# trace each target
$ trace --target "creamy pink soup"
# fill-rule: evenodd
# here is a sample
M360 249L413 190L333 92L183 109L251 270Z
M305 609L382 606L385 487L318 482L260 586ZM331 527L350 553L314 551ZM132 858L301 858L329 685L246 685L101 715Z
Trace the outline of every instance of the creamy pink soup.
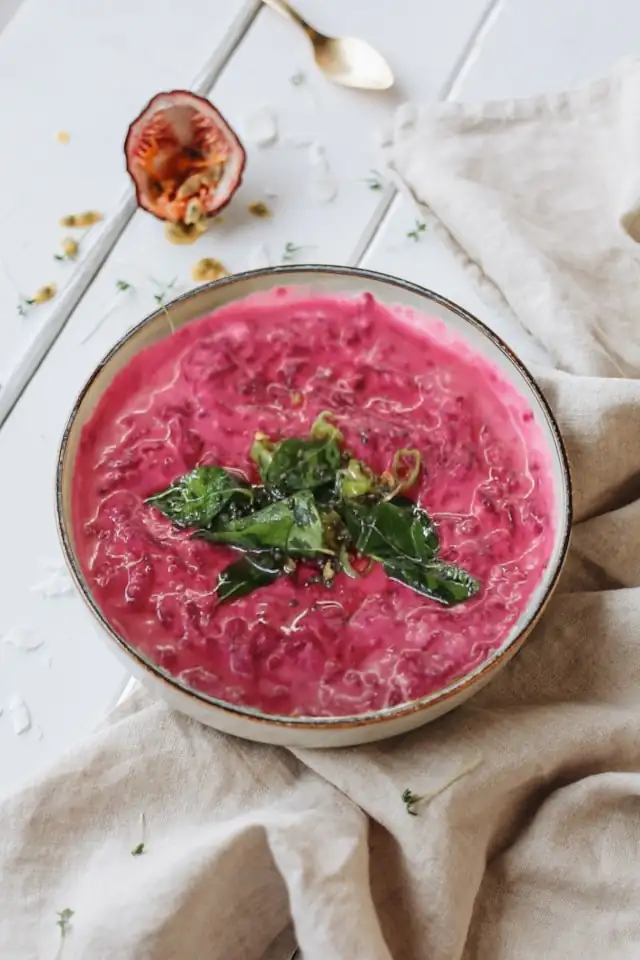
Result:
M193 688L233 704L249 706L268 714L322 716L352 715L388 707L429 694L478 666L500 647L516 623L549 562L553 541L553 492L543 438L527 403L493 366L451 335L441 322L388 309L366 294L357 299L297 299L287 290L225 306L141 352L113 381L82 433L73 479L74 528L81 568L105 617L119 634L159 666ZM238 467L259 482L248 448L257 429L275 439L306 434L321 410L332 410L350 451L379 473L388 468L397 448L418 448L423 471L412 495L438 526L443 558L467 569L482 585L478 596L448 609L387 577L380 567L358 581L339 573L332 585L300 585L288 576L231 603L216 604L216 576L238 553L194 538L178 529L144 500L199 464Z

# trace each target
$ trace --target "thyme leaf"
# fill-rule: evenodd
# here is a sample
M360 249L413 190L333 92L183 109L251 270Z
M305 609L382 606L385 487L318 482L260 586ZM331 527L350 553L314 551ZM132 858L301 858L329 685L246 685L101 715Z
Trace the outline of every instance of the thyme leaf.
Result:
M407 238L413 239L415 243L421 240L422 236L426 230L426 224L424 221L416 220L415 225L413 229L407 233Z

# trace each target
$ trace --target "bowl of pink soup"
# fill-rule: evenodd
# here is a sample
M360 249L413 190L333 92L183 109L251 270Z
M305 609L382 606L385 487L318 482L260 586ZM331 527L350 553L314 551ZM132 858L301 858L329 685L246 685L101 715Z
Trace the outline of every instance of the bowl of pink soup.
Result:
M449 711L487 683L518 652L553 592L567 552L571 522L571 485L566 455L556 422L532 376L497 336L455 303L410 283L357 269L301 266L250 272L200 287L144 320L117 343L88 380L69 418L60 449L57 477L57 514L62 546L76 584L112 649L146 685L177 709L217 729L249 739L288 746L327 747L353 745L404 733Z

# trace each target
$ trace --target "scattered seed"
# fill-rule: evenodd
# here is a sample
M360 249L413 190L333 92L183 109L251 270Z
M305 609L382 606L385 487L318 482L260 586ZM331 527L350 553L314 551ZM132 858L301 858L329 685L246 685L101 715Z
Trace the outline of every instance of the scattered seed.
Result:
M66 215L60 219L60 225L67 228L78 228L90 226L102 220L104 215L97 211L86 211L76 214Z
M190 245L196 242L206 231L209 222L206 217L190 224L166 222L164 226L165 237L172 243L176 245Z
M187 204L187 205L184 217L184 222L186 226L195 225L206 219L206 215L203 208L202 203L198 198L192 198Z
M335 570L331 561L329 559L324 565L322 571L322 577L325 582L326 583L333 580L335 576Z
M71 237L65 237L61 243L61 248L64 253L54 255L54 259L59 261L75 259L79 251L79 243Z
M262 201L256 201L249 204L247 208L252 215L258 218L268 218L272 216L272 212L268 205Z
M198 283L216 281L228 275L228 271L224 265L220 260L213 258L203 258L196 263L192 269L192 279Z
M70 141L70 135L67 131L61 130L56 133L56 140L61 144L68 144Z

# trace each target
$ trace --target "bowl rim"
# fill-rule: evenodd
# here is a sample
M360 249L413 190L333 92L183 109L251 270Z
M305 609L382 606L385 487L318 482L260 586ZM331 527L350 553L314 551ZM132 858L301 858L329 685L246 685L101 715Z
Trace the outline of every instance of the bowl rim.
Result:
M236 273L190 290L148 315L124 334L97 364L77 396L64 428L57 457L55 491L56 525L66 564L83 600L108 636L140 668L202 706L213 707L236 718L267 726L304 730L349 729L398 720L430 708L435 708L454 698L464 697L474 686L480 686L519 650L540 618L555 589L567 557L573 518L573 493L570 467L565 445L556 419L535 378L513 350L494 331L467 310L445 296L413 282L380 272L358 267L320 264L287 264ZM194 689L156 664L118 634L101 611L82 572L73 547L63 505L63 476L69 439L79 410L94 381L127 341L135 337L144 326L168 311L175 304L200 297L205 291L232 285L244 280L267 277L280 278L308 275L310 280L317 274L348 277L377 282L409 292L446 308L474 327L505 355L531 390L543 411L555 444L566 501L562 517L564 526L554 569L544 592L529 612L519 631L506 646L501 647L470 672L454 680L446 686L422 697L378 710L359 714L323 717L270 715L251 707L232 704Z

